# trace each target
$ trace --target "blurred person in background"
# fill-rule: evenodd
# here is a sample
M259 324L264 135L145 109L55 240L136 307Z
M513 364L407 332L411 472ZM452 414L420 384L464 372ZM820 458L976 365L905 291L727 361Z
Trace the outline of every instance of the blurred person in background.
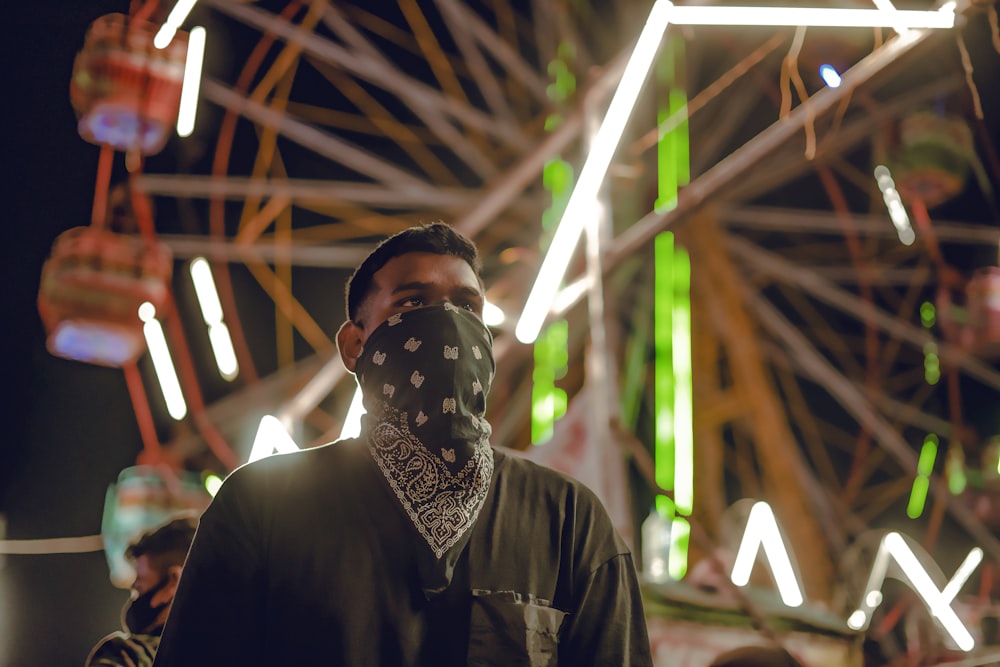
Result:
M126 549L126 558L133 564L135 572L131 598L123 609L123 625L126 631L115 631L104 638L91 650L84 667L151 667L159 643L161 634L173 601L184 563L197 526L197 518L185 515L174 519L151 531L145 532Z

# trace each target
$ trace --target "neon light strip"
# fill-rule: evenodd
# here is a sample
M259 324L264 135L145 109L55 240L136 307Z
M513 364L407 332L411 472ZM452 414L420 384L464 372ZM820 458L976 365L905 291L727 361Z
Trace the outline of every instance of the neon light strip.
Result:
M678 513L689 516L693 509L694 496L693 391L691 342L690 259L684 248L675 248L674 255L673 286L674 294L672 330L672 352L674 396L674 467L674 502Z
M147 346L168 412L173 419L180 421L187 415L187 407L165 336L161 324L155 317L156 313L155 308L150 302L144 302L138 309L140 320L144 322L143 331Z
M190 31L177 123L177 134L181 137L190 136L194 128L204 56L206 37L206 32L203 27L197 26Z
M623 74L603 121L594 138L591 150L586 160L540 269L515 330L516 338L523 343L531 343L536 339L561 283L570 259L580 237L585 221L589 219L588 210L594 206L596 194L599 190L633 108L644 80L650 69L662 35L668 24L673 5L667 0L657 0L653 7Z
M932 473L936 459L938 440L936 435L928 434L925 438L918 460L917 473L912 485L910 497L906 511L909 518L915 519L920 517L924 509L929 488L929 478Z
M958 647L967 652L975 648L975 641L964 624L951 607L951 603L958 591L982 559L982 554L976 554L977 548L972 550L943 591L939 591L923 566L905 541L898 533L893 532L883 536L868 582L861 606L851 614L847 624L856 631L866 628L872 612L882 599L881 594L872 595L880 590L886 575L890 557L895 559L911 586L919 595L931 614L936 618Z
M209 264L204 257L196 257L191 263L189 269L196 295L208 333L210 343L220 376L230 382L238 376L239 368L232 341L227 325L223 322L223 312Z
M672 232L663 232L654 238L654 325L653 329L654 363L654 470L656 484L667 491L674 491L675 463L674 377L673 358L674 275L675 261L674 241ZM665 519L669 519L674 513L673 503L666 496L658 495L656 499L656 508Z
M671 523L669 555L667 561L668 576L674 580L680 580L687 574L690 533L690 523L682 517L676 515Z
M166 20L154 37L154 47L158 49L162 49L169 45L173 38L177 30L184 22L197 0L179 0L169 14Z
M742 587L748 584L753 565L759 548L762 547L770 570L782 600L788 607L797 607L803 605L804 597L772 510L766 502L760 501L753 505L749 514L744 535L732 569L731 578L734 584Z
M953 27L955 22L955 3L947 3L938 10L925 11L915 10L863 9L783 7L697 6L675 6L670 18L671 23L682 25L803 27L886 27L904 29L945 29Z

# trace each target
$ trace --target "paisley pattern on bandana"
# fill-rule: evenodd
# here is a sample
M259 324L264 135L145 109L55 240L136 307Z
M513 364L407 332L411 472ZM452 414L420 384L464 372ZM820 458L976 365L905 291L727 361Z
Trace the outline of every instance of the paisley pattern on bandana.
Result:
M422 442L409 432L407 416L387 407L384 417L371 429L371 452L377 464L417 530L424 538L436 557L440 558L475 523L488 491L494 465L492 453L486 436L477 444L474 455L457 474L452 474L445 462L455 462L455 449L441 449L441 456L435 456Z
M493 473L493 453L489 443L492 428L485 418L486 400L495 370L490 332L476 315L448 304L421 308L395 315L373 331L365 344L356 369L364 397L366 413L363 422L373 459L412 523L438 560L460 541L475 523L488 491Z

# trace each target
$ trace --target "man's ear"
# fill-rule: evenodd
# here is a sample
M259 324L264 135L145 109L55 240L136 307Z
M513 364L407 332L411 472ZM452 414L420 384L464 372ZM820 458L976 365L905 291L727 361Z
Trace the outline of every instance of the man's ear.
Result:
M362 340L363 329L353 321L349 320L344 322L338 331L337 336L337 342L342 361L347 370L354 373L357 361L361 354L363 346L363 338Z

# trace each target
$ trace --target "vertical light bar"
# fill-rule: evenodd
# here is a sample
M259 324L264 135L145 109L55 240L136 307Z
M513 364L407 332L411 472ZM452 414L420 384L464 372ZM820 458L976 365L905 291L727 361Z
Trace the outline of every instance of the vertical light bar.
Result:
M137 309L140 320L144 322L143 331L154 368L169 415L177 421L183 420L187 413L187 408L172 359L162 327L156 317L156 310L152 303L146 301Z
M655 423L654 444L655 479L658 486L668 491L674 490L674 447L675 443L674 422L673 327L674 303L674 238L672 232L663 232L654 238L654 260L655 264L654 291L654 416ZM656 499L656 507L667 520L671 519L673 512L673 504L667 496L659 495Z
M190 30L177 123L176 127L178 136L187 137L191 135L194 128L201 81L206 39L206 32L204 27L198 26Z
M658 137L657 152L658 174L658 197L654 207L657 212L672 210L677 204L680 186L690 183L690 166L687 108L688 101L684 83L685 77L685 41L681 35L667 36L665 49L657 63L656 72L660 89L666 91L666 102L661 104L658 114Z
M533 342L537 336L554 300L586 221L588 209L594 206L596 194L599 190L645 79L653 62L661 37L668 24L673 4L667 0L657 0L652 9L594 140L580 175L535 281L515 330L516 338L523 343Z
M681 580L687 572L688 566L689 543L691 527L688 520L680 516L675 515L671 524L670 541L670 551L667 565L669 576L674 580Z
M946 473L949 490L953 495L959 495L965 490L968 481L965 470L965 460L964 451L961 445L958 441L953 440L950 444L947 452L945 464Z
M678 513L689 516L693 509L694 496L693 417L692 355L691 346L690 259L685 249L677 247L674 252L673 269L673 291L674 297L672 323L672 364L674 407L673 415L674 423L673 435L674 439L674 500Z
M568 362L568 323L564 320L559 320L550 324L534 344L534 367L532 377L532 444L541 446L551 438L556 420L565 414L567 407L567 398L565 390L556 386L555 382L566 375Z
M932 342L928 342L924 346L923 350L924 354L924 361L925 379L928 384L932 385L936 385L940 379L940 360L937 351L936 343Z
M239 371L238 363L228 329L223 320L223 312L209 264L204 257L198 257L191 261L189 270L204 322L208 331L209 339L220 375L228 381L235 379Z
M564 320L558 320L549 325L535 341L533 359L531 415L531 441L533 445L543 445L551 438L556 420L565 414L567 406L567 398L564 390L556 386L556 381L564 377L568 360L568 323ZM558 157L548 161L543 168L543 188L552 195L551 205L542 214L543 239L551 232L564 212L573 187L574 175L572 165Z
M938 439L935 434L928 434L925 438L918 460L917 474L914 479L907 508L907 514L910 519L918 519L922 514L924 509L930 481L937 455Z

